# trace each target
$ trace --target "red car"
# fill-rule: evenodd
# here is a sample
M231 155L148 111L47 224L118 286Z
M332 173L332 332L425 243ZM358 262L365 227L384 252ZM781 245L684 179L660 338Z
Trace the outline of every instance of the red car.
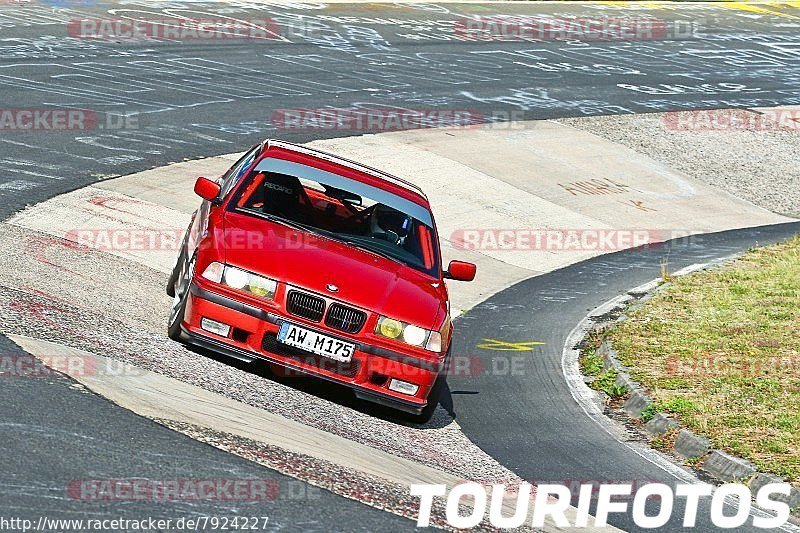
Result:
M293 373L308 374L349 386L358 397L404 411L410 419L421 422L429 420L445 386L445 370L452 334L448 295L444 279L474 280L476 266L453 260L445 272L441 266L438 234L427 198L417 186L380 171L334 155L285 142L268 140L252 148L217 181L199 177L193 190L204 199L188 229L166 291L174 298L168 326L169 337L246 361L265 360Z

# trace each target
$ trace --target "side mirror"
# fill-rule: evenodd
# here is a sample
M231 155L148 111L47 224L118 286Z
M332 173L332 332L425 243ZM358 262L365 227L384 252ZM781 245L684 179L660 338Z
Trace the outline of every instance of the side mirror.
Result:
M194 192L202 198L209 201L213 201L217 199L220 193L220 185L217 183L204 177L199 177L194 186Z
M471 263L454 260L449 263L448 269L443 276L446 278L461 281L470 281L474 280L476 273L476 265Z

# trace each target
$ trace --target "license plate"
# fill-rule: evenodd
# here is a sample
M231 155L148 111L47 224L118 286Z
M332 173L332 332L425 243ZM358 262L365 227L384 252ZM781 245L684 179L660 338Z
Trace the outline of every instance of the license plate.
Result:
M280 328L277 338L278 341L287 345L305 350L315 354L336 360L342 362L350 362L355 350L355 344L342 341L337 339L287 322L283 322Z

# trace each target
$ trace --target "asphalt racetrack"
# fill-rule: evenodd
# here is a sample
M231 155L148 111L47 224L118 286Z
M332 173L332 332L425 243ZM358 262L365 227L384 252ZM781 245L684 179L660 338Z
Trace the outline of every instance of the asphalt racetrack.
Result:
M612 4L256 4L248 2L55 2L0 3L0 109L89 109L97 119L93 127L70 131L0 131L0 217L6 218L24 207L107 178L125 175L180 161L239 151L269 136L296 142L369 133L346 128L294 128L281 122L283 110L358 111L388 108L463 111L477 123L731 107L753 108L800 103L800 58L794 12L775 8L772 17L760 17L747 10L701 4L653 7ZM631 250L590 260L525 281L494 296L459 319L455 351L480 357L486 367L515 353L477 348L489 337L541 341L518 375L451 376L445 404L471 440L520 477L531 482L582 480L677 482L676 478L616 440L584 414L573 399L561 371L562 348L569 333L587 311L630 288L656 277L665 255L674 268L715 260L798 232L795 224L701 236L647 250ZM140 476L205 479L221 476L262 479L305 495L314 488L193 440L133 414L58 377L40 380L6 379L0 388L0 451L5 459L2 476L3 514L34 517L46 513L68 519L101 515L180 517L184 516L268 513L273 530L308 531L408 531L413 522L325 491L316 492L311 514L307 498L279 498L265 507L230 504L87 504L64 497L64 485L74 479ZM489 14L544 15L559 17L618 17L631 10L644 17L656 17L677 34L672 38L625 41L469 41L454 35L452 26L466 17ZM281 38L236 40L88 39L75 34L75 19L174 16L234 17L273 21ZM611 523L626 530L634 529L628 517L618 516ZM0 336L0 350L13 353L16 347ZM697 531L714 530L707 520Z
M646 455L639 455L600 428L595 420L586 416L573 398L562 371L562 349L572 328L590 311L612 298L659 276L664 258L674 270L734 255L757 244L765 244L790 237L800 229L799 223L711 234L669 242L651 249L619 252L573 265L520 283L492 297L472 310L461 320L456 352L480 357L479 368L508 370L497 372L479 372L472 378L469 372L449 377L451 407L467 437L529 482L571 484L581 480L641 484L657 482L673 485L679 482L678 478L661 468ZM499 337L519 343L535 341L533 358L525 351L499 351L485 340ZM707 500L701 509L697 531L715 531L714 526L708 521ZM628 515L611 522L625 530L637 529ZM668 527L680 530L682 512L676 511Z
M359 131L281 128L272 117L277 109L370 109L383 106L417 109L476 110L475 117L484 120L530 119L725 107L757 107L798 103L799 75L796 69L796 28L767 18L755 18L734 9L700 5L651 10L636 7L637 16L658 18L682 31L675 40L604 41L457 41L452 26L469 15L504 13L566 17L620 17L626 8L605 4L480 5L436 4L334 4L319 10L310 5L237 10L234 15L243 19L269 18L286 27L284 40L159 41L67 38L77 31L69 22L85 17L131 17L220 16L241 2L156 4L55 2L59 9L34 3L27 6L0 5L3 39L0 54L0 90L8 106L31 108L51 107L91 109L101 115L97 128L87 131L9 133L2 136L4 162L2 216L28 204L109 176L123 175L181 160L237 151L271 135L295 142L364 132ZM125 128L123 115L135 116L135 128Z

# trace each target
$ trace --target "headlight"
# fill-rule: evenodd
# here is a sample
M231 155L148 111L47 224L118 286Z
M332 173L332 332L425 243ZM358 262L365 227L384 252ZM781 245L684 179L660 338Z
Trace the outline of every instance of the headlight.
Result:
M431 351L441 352L441 335L437 332L432 332L426 329L394 319L384 316L380 316L376 325L374 332L379 335L392 339L395 339L410 345L424 348Z
M257 275L230 265L223 265L217 262L212 262L203 272L202 277L218 283L222 283L233 288L246 291L263 298L273 299L277 286L277 282L269 278Z
M248 272L242 270L234 267L226 266L224 271L223 282L230 287L238 289L243 289L248 285L250 276Z
M425 341L429 333L428 331L422 328L416 326L410 325L406 325L403 331L403 340L409 344L417 346L421 346Z
M276 290L277 285L276 281L271 279L253 275L250 276L248 288L250 292L260 297L267 298L273 298Z

